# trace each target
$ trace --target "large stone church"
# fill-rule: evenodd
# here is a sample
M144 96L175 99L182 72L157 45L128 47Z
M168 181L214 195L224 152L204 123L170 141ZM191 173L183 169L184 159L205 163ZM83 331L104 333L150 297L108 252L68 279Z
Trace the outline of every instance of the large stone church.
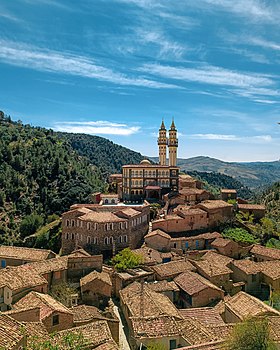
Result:
M125 202L141 202L145 199L150 200L160 200L164 194L178 191L179 167L177 167L177 153L178 143L177 132L174 121L173 119L172 121L167 138L167 131L163 120L159 132L158 142L159 154L159 164L153 164L148 160L143 160L140 164L126 165L122 166L122 200ZM169 155L168 164L167 163L167 147Z

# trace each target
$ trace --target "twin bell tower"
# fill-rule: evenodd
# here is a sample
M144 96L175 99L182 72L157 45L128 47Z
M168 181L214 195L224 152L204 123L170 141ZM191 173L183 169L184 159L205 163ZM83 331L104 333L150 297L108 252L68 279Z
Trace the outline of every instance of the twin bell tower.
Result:
M166 157L167 155L167 147L168 145L169 153L169 166L177 166L177 151L178 145L177 132L174 121L173 119L169 130L169 138L167 138L167 131L165 127L164 121L163 120L159 131L158 143L159 149L159 164L165 166L167 161Z

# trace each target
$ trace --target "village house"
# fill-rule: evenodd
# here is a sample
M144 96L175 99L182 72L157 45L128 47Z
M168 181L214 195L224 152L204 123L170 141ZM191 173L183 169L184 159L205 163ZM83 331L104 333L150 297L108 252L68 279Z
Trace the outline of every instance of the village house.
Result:
M149 288L156 292L161 293L168 297L172 302L172 303L176 304L178 302L179 298L179 294L180 290L179 288L174 281L160 280L162 281L157 281L149 282L147 285Z
M42 322L45 326L49 333L66 329L73 327L73 313L69 309L49 295L36 292L32 291L12 306L17 310L24 309L33 307L38 307L40 310L39 319L38 321ZM29 321L27 318L25 321Z
M244 204L238 203L238 211L240 212L249 214L254 216L254 219L259 220L265 216L265 207L264 205L252 204Z
M143 245L142 247L137 249L133 249L132 252L136 254L141 256L143 260L142 263L142 265L147 266L149 266L157 264L164 262L163 261L162 253L155 249L154 249L151 247Z
M101 253L104 255L110 255L119 250L129 247L133 249L138 247L148 230L148 226L150 210L148 203L144 202L143 204L133 205L117 204L105 205L101 204L83 205L76 205L71 207L71 210L62 215L62 254L68 254L80 247L93 254Z
M209 200L211 196L211 194L207 191L203 189L195 188L183 188L179 190L179 193L173 196L169 199L169 204L170 206L182 204L186 204L193 205L205 200Z
M269 248L259 245L255 244L250 251L250 255L251 254L254 261L259 261L257 262L265 261L276 260L280 260L280 250L275 248Z
M170 244L171 236L163 231L159 229L156 229L156 230L149 232L144 238L146 246L154 249L159 251L166 252L170 251Z
M197 307L206 306L213 302L224 298L224 292L219 288L213 284L203 277L196 273L191 271L188 271L181 274L174 279L174 281L180 289L179 304L182 307Z
M221 189L220 192L221 199L226 202L229 200L236 200L237 198L237 191L234 189Z
M0 268L4 268L8 266L16 266L31 262L34 262L53 258L57 255L50 250L30 248L23 247L11 246L0 245Z
M249 260L246 259L242 260L236 260L232 262L230 266L233 273L232 272L232 277L235 283L236 282L244 282L244 291L251 294L256 295L260 292L261 286L261 268L259 264L254 262L254 261Z
M272 261L268 261L257 263L256 264L260 265L261 274L262 286L263 284L269 287L269 292L271 291L280 292L280 261L278 260L274 260Z
M120 272L115 272L113 276L114 295L115 294L118 298L120 295L120 290L121 290L130 284L134 282L142 282L153 281L154 279L154 271L148 268L144 267L143 268L137 267L139 268L127 269L126 271Z
M255 297L242 291L231 297L227 297L223 302L224 306L224 312L222 315L222 317L226 323L234 323L243 321L249 317L260 316L280 316L280 313L275 309L262 302L262 301Z
M152 230L159 229L169 234L174 233L178 233L192 231L202 230L208 228L208 220L207 216L208 216L207 212L198 208L193 208L185 206L180 206L178 209L174 210L174 213L167 215L162 218L152 221Z
M156 265L152 266L151 267L155 274L155 278L158 280L166 280L170 281L183 272L190 271L195 271L195 267L191 264L191 262L185 259L179 259L181 260L176 260L166 263Z
M225 324L225 323L218 311L216 310L212 307L202 307L198 308L192 308L180 309L179 311L182 316L186 319L191 318L207 326L211 325L212 326L220 326Z
M187 174L180 174L179 177L179 190L187 188L195 188L202 189L203 185L202 181L198 180Z
M99 308L103 308L108 305L108 302L111 297L112 293L112 282L109 274L106 272L93 271L80 279L80 284L82 301L86 304L97 306Z
M210 249L211 245L211 244L216 238L220 238L221 234L217 232L207 232L209 233L205 233L197 235L186 237L171 238L170 243L170 245L172 249L172 251L175 251L179 253L185 253L189 250L206 250Z
M103 311L102 311L94 306L84 305L78 305L71 308L73 315L74 326L77 327L88 324L98 321L102 320L107 322L111 332L113 338L116 343L119 343L119 320L112 309L111 305Z
M219 237L212 241L210 245L212 249L216 249L220 254L230 257L234 258L238 258L239 256L239 247L238 243L237 243L232 240Z
M209 227L217 227L220 223L224 223L225 221L230 220L233 218L233 205L230 204L222 200L207 200L209 201L204 201L196 205L195 207L207 212L208 216L208 223Z

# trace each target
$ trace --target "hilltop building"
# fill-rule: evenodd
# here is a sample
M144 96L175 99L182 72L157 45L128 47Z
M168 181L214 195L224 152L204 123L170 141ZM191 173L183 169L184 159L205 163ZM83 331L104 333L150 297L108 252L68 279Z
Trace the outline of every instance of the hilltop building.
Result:
M124 202L141 202L145 199L152 200L159 200L164 195L171 192L177 192L179 184L179 167L177 167L177 150L178 146L177 131L173 120L169 130L169 138L167 138L167 132L163 120L159 132L158 142L159 152L159 164L153 164L148 160L144 160L139 164L124 165L122 168L122 198ZM167 166L167 146L169 151L169 161Z

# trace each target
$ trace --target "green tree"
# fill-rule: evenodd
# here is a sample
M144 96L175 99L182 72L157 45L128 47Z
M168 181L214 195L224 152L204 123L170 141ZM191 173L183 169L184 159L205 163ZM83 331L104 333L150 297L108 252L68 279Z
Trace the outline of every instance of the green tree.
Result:
M119 271L122 271L130 268L134 268L142 264L144 260L142 256L132 252L130 248L125 248L114 257L111 260L111 262L115 268Z
M53 285L51 289L50 294L52 297L60 302L64 305L70 308L71 296L78 294L78 290L74 288L69 284L65 282L63 282L56 285Z
M230 338L227 343L227 350L277 350L276 346L270 338L269 327L269 323L267 319L263 318L250 318L241 323L237 323L234 327L232 334Z
M26 216L22 221L20 225L20 232L22 237L26 237L31 235L35 233L42 225L44 220L43 219L40 215L35 214L31 214L31 215Z
M35 335L29 342L29 346L26 347L25 350L81 350L86 348L86 345L87 341L86 341L81 333L74 333L70 332L59 339L56 335L57 334L51 334L50 339L46 340L38 339Z
M151 343L147 346L147 350L168 350L168 349L165 345L158 343L155 342Z
M256 238L251 234L246 231L245 229L239 228L227 228L229 229L225 229L222 233L222 235L224 238L228 238L233 240L237 242L248 243L256 243L258 242Z

